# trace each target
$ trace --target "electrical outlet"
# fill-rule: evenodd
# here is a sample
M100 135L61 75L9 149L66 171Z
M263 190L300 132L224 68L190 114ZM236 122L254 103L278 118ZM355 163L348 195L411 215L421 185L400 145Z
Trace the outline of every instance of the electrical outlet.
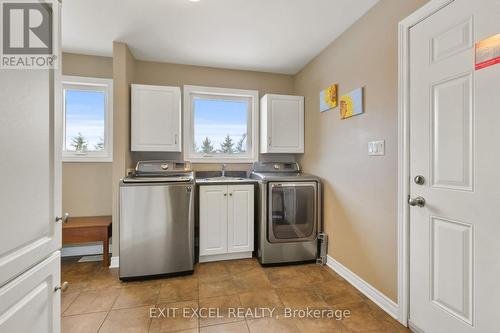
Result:
M368 155L371 156L380 156L385 155L385 140L380 140L376 141L372 141L368 142Z

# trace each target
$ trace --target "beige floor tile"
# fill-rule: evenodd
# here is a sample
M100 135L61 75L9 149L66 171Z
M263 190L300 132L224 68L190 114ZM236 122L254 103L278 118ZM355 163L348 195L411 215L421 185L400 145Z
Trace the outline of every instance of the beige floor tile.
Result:
M103 269L98 273L90 278L86 289L91 290L98 290L114 288L122 288L126 283L121 282L119 278L118 271L117 269Z
M88 286L89 281L89 277L94 275L95 274L83 273L70 272L68 273L62 273L61 276L61 281L65 281L69 284L68 288L68 292L72 292L85 290Z
M275 267L267 268L264 270L268 277L271 283L274 288L306 288L311 286L311 280L296 266L283 266L281 267Z
M247 323L250 333L298 333L300 332L295 324L295 321L291 319L287 319L283 318L279 319L275 318L260 318L262 319L247 320Z
M327 309L331 307L318 295L312 291L304 290L306 291L295 289L288 289L277 289L277 293L283 303L287 308L294 309L304 309L308 308L313 309Z
M328 286L319 287L317 292L320 294L329 305L335 306L343 304L354 303L363 301L364 299L355 288L349 285L340 286L336 287Z
M239 260L233 260L225 261L225 264L230 274L233 274L231 275L242 273L250 270L257 269L263 271L262 267L258 262L256 259L243 259Z
M379 331L381 332L394 333L396 328L386 322L377 319L369 307L365 302L360 302L356 303L347 304L343 310L350 310L350 316L342 320L342 325L352 332Z
M317 264L307 264L309 265L297 266L297 270L304 274L308 278L311 283L320 283L326 281L336 280L338 276L331 274L329 270L325 269L326 268Z
M198 324L203 332L246 332L246 326L252 332L289 332L396 333L410 332L363 295L332 270L312 264L304 265L264 268L254 259L245 259L195 265L195 275L189 276L123 283L118 280L118 270L102 268L100 263L62 263L62 280L71 282L69 290L62 295L61 309L63 313L62 323L63 333L96 332L102 324L100 333L123 332L157 332L171 331L189 333L198 332ZM218 308L222 318L214 318L166 320L149 318L150 304L169 303L165 306L198 303L200 307ZM327 319L285 318L282 311L285 306L295 309L309 308L351 310L351 318L341 320ZM279 317L256 319L230 316L227 308L258 308L275 306L278 310L273 314Z
M242 272L238 273L232 276L235 285L241 293L242 292L256 290L271 289L272 286L266 274L260 269L254 269L256 268Z
M240 308L241 306L238 295L232 295L230 296L224 296L201 299L199 301L199 307L207 309L218 309L218 313L217 316L207 316L207 312L201 314L206 318L200 317L200 327L244 320L244 317L233 316L229 311L230 308Z
M86 314L64 317L61 320L61 329L62 333L97 333L107 314L107 312L99 312L97 313Z
M264 290L241 293L240 292L239 296L242 307L252 310L252 313L257 313L258 316L260 313L259 309L273 309L272 314L266 311L264 313L265 316L275 316L283 313L284 305L275 291L271 289L262 289ZM252 318L258 317L256 315Z
M200 279L217 280L224 276L228 276L230 274L229 271L228 266L225 262L221 261L219 262L215 262L203 263L199 264L196 271Z
M177 278L162 280L161 285L160 293L158 303L168 303L181 301L198 300L198 279L195 277L186 277L184 278Z
M101 328L98 333L147 333L151 322L150 313L150 307L144 307L130 308L110 311Z
M181 302L165 304L159 304L157 309L161 309L164 316L157 311L159 318L153 318L150 329L150 333L160 333L173 332L190 329L198 329L199 323L198 318L194 309L198 309L198 301L190 301L188 302Z
M76 299L80 294L79 290L75 292L67 291L61 294L61 314L65 312L69 307Z
M113 305L119 294L121 290L112 289L110 290L101 290L97 291L81 292L71 305L68 308L64 313L64 315L72 315L88 313L105 311L109 311Z
M249 331L247 325L245 321L241 321L237 322L231 323L226 324L203 327L200 329L200 333L248 333Z
M227 275L228 276L222 276L218 279L210 280L203 280L200 276L199 287L199 297L204 298L237 294L239 290L231 276Z
M158 299L160 290L159 284L155 287L137 285L133 286L128 286L124 288L120 289L119 294L113 306L113 309L118 309L122 308L142 306L149 305L151 306L157 304Z
M302 318L295 320L295 323L301 333L344 333L344 328L340 321L333 318Z

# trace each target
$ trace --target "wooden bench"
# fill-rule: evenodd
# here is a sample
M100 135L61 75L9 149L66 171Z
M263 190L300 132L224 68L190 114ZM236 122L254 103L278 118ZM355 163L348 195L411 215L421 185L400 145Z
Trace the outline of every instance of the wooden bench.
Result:
M69 219L67 223L63 224L62 239L63 244L70 244L92 242L103 241L103 266L107 267L110 265L109 246L109 239L112 233L112 216L93 216L91 217L74 217Z

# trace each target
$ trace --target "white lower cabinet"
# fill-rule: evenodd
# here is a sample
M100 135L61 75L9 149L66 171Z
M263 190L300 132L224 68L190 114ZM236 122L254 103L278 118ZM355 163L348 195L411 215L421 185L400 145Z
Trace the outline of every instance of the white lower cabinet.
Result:
M60 333L60 311L61 303L60 290L54 290L60 283L60 253L58 250L48 258L30 269L26 272L0 288L0 332L25 333Z
M200 262L247 258L251 258L254 247L254 185L204 185L200 187L199 223L200 229Z

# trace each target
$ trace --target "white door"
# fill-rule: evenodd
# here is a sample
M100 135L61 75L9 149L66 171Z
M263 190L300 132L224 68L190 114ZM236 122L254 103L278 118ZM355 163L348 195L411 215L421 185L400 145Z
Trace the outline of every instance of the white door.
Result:
M54 289L59 285L60 277L60 253L58 250L48 258L9 283L0 288L0 332L11 333L51 333L60 332L60 290Z
M500 211L497 206L500 201L500 156L498 152L500 137L500 64L475 71L475 43L500 33L500 2L496 0L456 0L410 29L410 140L411 204L418 204L417 197L426 199L423 207L415 206L410 208L410 322L426 333L498 332L498 301L500 297ZM415 180L416 175L424 177Z
M223 254L227 253L227 234L228 216L227 212L228 208L228 186L222 186L211 185L207 186L200 186L199 218L200 238L200 256L207 255Z
M180 131L181 123L180 119L181 107L180 97L181 95L179 87L156 86L144 85L132 85L131 132L131 147L132 151L154 151L177 152L181 152L181 140Z
M300 96L278 95L274 95L268 94L263 97L265 109L262 113L265 113L263 121L266 127L267 137L261 139L263 143L267 142L267 145L263 145L262 153L304 153L304 97Z
M254 185L230 185L228 188L229 201L228 199L228 253L245 252L253 251L254 247Z
M0 169L2 176L0 190L0 286L51 254L61 247L61 223L56 221L56 216L61 215L61 198L60 159L62 147L60 135L62 134L60 108L54 104L60 102L60 88L58 72L46 70L0 70Z

